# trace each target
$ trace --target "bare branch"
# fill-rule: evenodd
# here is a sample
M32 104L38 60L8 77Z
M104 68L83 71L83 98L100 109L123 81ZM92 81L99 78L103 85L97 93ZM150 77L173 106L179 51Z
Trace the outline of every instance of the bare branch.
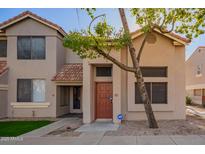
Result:
M115 64L122 69L126 71L132 72L136 72L136 69L132 67L130 67L120 62L116 59L111 56L102 50L100 49L96 46L95 48L94 46L94 50L98 52L97 53L101 55L109 60Z
M140 61L141 56L143 49L145 45L145 43L148 37L149 33L146 33L141 45L140 49L138 53L137 60Z
M92 23L97 19L101 17L105 17L105 14L100 14L102 15L99 15L93 18L89 25L88 30L89 34L93 36L94 37L96 37L92 34L91 29Z
M167 15L166 12L165 10L164 17L162 24L160 26L161 30L162 29L166 20Z
M172 21L172 26L170 30L164 30L162 26L157 25L153 26L158 29L159 29L160 32L164 34L166 33L170 33L174 30L175 26L175 20Z

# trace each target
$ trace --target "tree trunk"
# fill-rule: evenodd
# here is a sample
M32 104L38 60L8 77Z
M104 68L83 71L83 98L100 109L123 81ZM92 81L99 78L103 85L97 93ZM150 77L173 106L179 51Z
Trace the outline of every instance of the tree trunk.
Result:
M134 69L135 67L136 69L135 75L137 82L137 83L140 93L144 106L148 121L150 129L151 128L158 128L158 125L153 112L152 109L151 102L147 93L147 92L144 81L137 57L135 48L134 47L132 40L131 39L131 43L128 45L129 49L129 53L130 53ZM129 33L130 33L127 21L124 10L125 9L119 8L119 11L122 23L125 31Z

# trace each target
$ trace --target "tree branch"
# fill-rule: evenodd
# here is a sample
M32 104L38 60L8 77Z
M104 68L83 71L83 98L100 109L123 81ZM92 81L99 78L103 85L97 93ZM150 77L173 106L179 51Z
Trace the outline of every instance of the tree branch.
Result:
M160 26L161 30L162 29L166 20L167 15L166 12L165 10L164 17L162 24Z
M122 69L126 71L132 72L136 72L136 69L132 67L130 67L120 62L116 59L111 56L102 50L100 49L96 46L95 48L94 46L94 50L98 52L97 53L101 55L109 60L115 64Z
M105 52L101 49L97 47L99 46L96 46L92 48L96 51L96 52L109 60L115 64L122 69L126 71L132 72L136 72L136 69L132 67L130 67L120 62L116 59L109 55L110 54ZM105 14L103 14L98 16L97 16L94 18L93 19L90 23L89 26L89 30L88 28L89 33L93 38L97 45L99 44L98 40L96 39L95 35L92 34L91 29L92 23L98 18L105 16Z
M160 32L164 34L166 33L170 33L174 30L175 24L175 20L173 20L171 29L169 30L163 30L163 27L158 25L153 26L158 29L159 29Z
M149 33L146 33L144 39L143 40L140 48L137 56L137 60L140 61L141 56L143 49L145 45L145 43L148 37Z
M105 14L100 14L102 15L99 15L93 18L89 25L88 30L89 34L94 37L96 37L92 34L91 29L92 24L97 18L104 17L105 17Z

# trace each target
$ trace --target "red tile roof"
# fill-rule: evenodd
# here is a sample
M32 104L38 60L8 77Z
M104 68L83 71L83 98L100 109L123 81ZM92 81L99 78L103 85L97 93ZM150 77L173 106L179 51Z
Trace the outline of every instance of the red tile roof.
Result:
M7 63L6 61L0 61L0 75L1 75L6 71L8 70Z
M57 30L63 35L67 34L66 33L60 26L50 21L35 14L29 11L25 11L18 15L5 21L1 23L0 24L0 30L3 26L3 28L7 27L6 25L14 24L13 23L14 21L18 22L18 20L22 18L25 19L22 17L28 17L26 16L30 17L34 17L32 18L36 19L34 18L38 19L38 20L43 22L51 26L52 27L53 27Z
M64 65L60 72L59 72L53 77L52 81L56 81L63 82L67 81L68 82L82 82L83 80L83 65L78 63L74 63L76 64L64 64Z

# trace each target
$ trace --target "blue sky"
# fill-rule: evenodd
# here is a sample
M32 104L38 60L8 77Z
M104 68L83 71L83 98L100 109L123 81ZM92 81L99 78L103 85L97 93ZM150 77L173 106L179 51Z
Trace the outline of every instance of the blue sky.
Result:
M12 9L7 8L9 9L0 9L0 22L2 22L12 17L17 15L22 12L28 10L39 15L40 16L49 20L59 25L67 32L71 30L78 30L87 28L91 20L85 12L79 9L74 9L76 8L70 9L61 9L63 8L55 9L24 9L26 8L20 9L16 9L10 8ZM123 26L122 25L120 19L119 14L117 9L97 9L96 15L97 14L101 14L105 13L108 21L109 23L118 29ZM196 39L193 39L191 44L186 47L186 58L188 58L197 47L205 45L205 35L203 35ZM133 31L137 29L137 27L135 23L135 19L127 12L127 16L130 28Z

